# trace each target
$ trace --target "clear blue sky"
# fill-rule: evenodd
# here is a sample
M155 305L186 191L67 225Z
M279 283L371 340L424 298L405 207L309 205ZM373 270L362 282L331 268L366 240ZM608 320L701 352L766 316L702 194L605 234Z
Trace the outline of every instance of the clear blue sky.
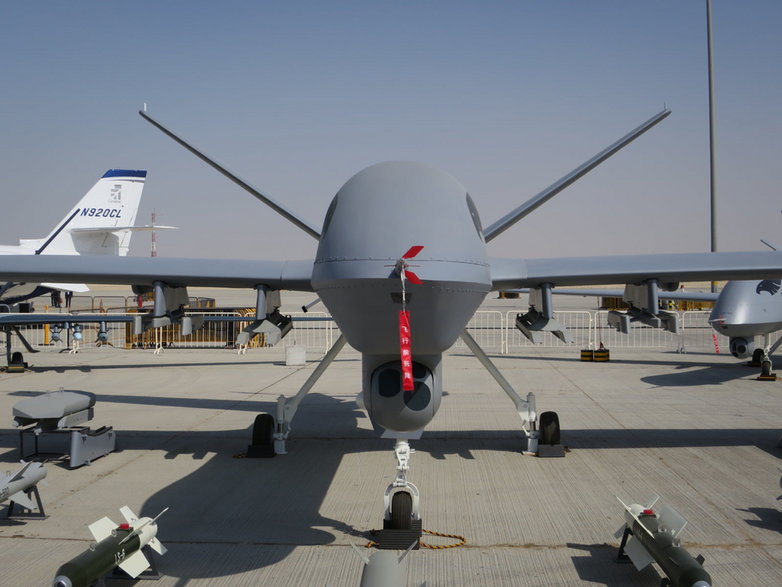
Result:
M387 159L414 159L433 164L456 176L473 195L486 226L667 105L674 115L493 242L489 254L516 257L708 250L708 141L705 0L550 0L501 2L427 1L374 2L138 1L4 2L0 7L2 190L0 244L15 244L19 238L42 237L107 168L149 169L139 222L146 223L154 207L161 223L178 225L180 230L159 235L159 255L228 258L305 258L314 256L315 241L284 221L145 122L135 112L147 101L150 113L319 227L331 197L348 178L365 166ZM719 243L720 250L761 250L760 237L782 242L780 76L782 3L777 0L714 1L718 157ZM131 254L148 255L149 237L138 234Z

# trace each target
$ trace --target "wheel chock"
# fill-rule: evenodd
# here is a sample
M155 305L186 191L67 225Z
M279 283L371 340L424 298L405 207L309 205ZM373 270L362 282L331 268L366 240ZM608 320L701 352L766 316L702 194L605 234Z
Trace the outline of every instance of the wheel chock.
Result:
M376 548L383 550L406 550L415 541L414 551L420 549L420 540L422 536L422 519L411 520L411 527L408 529L395 529L390 527L392 521L388 520L383 520L383 530L373 530L371 533L372 539L376 544Z
M565 449L564 445L560 444L553 444L549 445L545 444L539 444L537 456L540 458L548 458L565 457Z

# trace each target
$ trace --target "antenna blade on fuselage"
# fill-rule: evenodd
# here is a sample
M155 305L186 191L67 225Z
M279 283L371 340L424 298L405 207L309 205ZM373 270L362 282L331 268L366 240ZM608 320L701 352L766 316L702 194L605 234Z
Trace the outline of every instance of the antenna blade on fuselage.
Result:
M485 241L488 242L506 230L554 196L590 171L628 144L668 116L671 112L668 108L660 112L608 147L508 214L485 229L484 234Z
M265 194L260 191L216 161L175 134L150 116L144 111L138 111L141 116L164 133L229 179L244 189L287 219L316 239L320 239L320 231L305 221L294 214Z

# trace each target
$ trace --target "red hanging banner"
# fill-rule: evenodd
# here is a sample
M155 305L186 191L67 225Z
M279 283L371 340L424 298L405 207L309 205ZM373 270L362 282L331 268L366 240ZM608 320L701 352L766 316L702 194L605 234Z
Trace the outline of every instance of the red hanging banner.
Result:
M414 390L414 382L412 370L411 335L409 320L409 312L402 309L399 313L399 333L402 382L402 387L404 391L410 391Z

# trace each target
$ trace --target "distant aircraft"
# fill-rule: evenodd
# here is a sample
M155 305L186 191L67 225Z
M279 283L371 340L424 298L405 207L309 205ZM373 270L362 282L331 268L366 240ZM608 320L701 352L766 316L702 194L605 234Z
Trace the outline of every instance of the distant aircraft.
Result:
M442 397L442 354L461 337L512 400L528 442L558 437L558 419L538 417L533 393L521 398L464 328L491 290L527 287L537 290L542 318L552 317L551 292L555 286L601 285L630 282L646 294L645 310L657 313L656 298L659 289L674 289L677 282L722 279L769 279L782 273L782 253L773 251L757 253L708 253L533 259L489 259L486 244L671 113L665 109L502 218L484 229L472 197L456 179L441 171L419 163L394 160L373 165L354 175L334 196L320 231L140 111L145 119L319 241L315 258L301 261L230 260L80 256L0 257L0 278L15 281L84 281L92 283L126 283L155 292L155 307L149 323L178 322L187 299L185 286L246 287L257 290L256 323L247 332L260 327L273 310L275 296L280 289L315 292L331 313L342 334L295 396L279 398L276 413L257 417L252 437L283 455L292 420L301 400L347 342L362 354L362 401L372 422L396 441L397 476L385 492L385 520L404 531L418 518L419 491L406 478L412 452L408 440L418 438L437 411Z
M709 319L715 331L730 338L730 352L738 358L752 358L752 364L761 365L761 378L772 376L772 362L770 356L782 343L782 337L770 346L770 335L782 328L782 279L769 279L761 281L751 280L729 281L719 294ZM763 347L756 347L756 337L763 337Z
M19 245L0 246L0 255L77 255L81 254L125 256L128 252L132 231L141 230L151 230L151 227L138 227L134 226L147 172L143 170L128 170L114 169L106 172L78 203L62 219L46 237L38 239L21 239ZM9 306L54 291L83 292L89 290L85 284L73 283L33 283L7 282L0 284L0 303Z
M782 329L782 279L761 280L729 280L719 293L674 291L657 293L658 300L684 300L713 302L714 306L710 313L709 322L716 332L729 338L729 349L732 355L739 359L751 358L750 365L761 367L761 378L773 377L771 355L782 343L782 337L770 345L770 335ZM554 293L562 295L621 298L631 306L626 312L612 311L609 315L609 322L621 332L628 333L630 321L639 321L649 326L662 328L672 331L678 331L678 324L672 314L662 310L654 314L644 311L637 307L638 299L633 293L633 286L629 285L624 289L568 289L558 288ZM536 313L535 301L531 296L529 316ZM759 348L755 340L763 336L763 345ZM534 332L526 333L523 328L518 328L529 337L535 336ZM529 290L508 290L524 293Z

